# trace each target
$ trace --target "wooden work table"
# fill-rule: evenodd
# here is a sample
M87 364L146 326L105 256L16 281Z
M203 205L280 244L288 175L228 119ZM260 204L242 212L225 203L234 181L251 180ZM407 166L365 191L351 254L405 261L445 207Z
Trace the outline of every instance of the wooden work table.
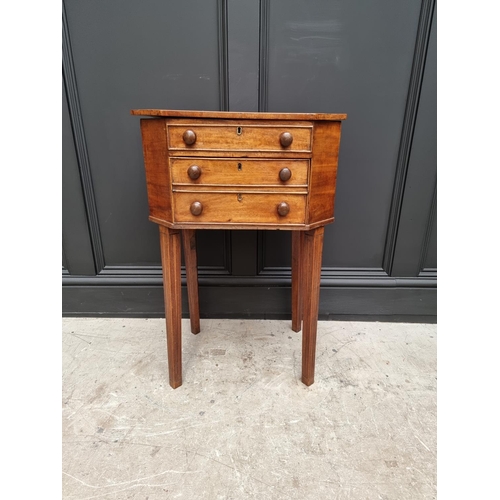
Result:
M341 126L346 114L280 113L250 113L161 110L132 110L131 114L147 117L141 120L141 127L150 214L149 219L159 225L164 283L169 375L170 384L174 389L182 385L181 308L181 238L184 248L191 330L195 334L200 332L195 229L233 229L292 230L292 330L303 332L302 351L302 382L310 386L314 381L316 339L324 226L334 221L334 205Z

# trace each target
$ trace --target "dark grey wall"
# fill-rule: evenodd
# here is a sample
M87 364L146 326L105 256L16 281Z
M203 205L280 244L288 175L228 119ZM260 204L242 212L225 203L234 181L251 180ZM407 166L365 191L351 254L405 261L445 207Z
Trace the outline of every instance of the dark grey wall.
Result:
M129 112L131 108L217 109L241 111L346 112L340 153L336 205L336 222L325 230L320 316L324 318L352 316L426 319L436 314L436 35L435 2L431 0L388 1L274 0L186 0L182 2L64 0L63 21L63 313L69 315L163 315L158 229L149 222L139 123ZM252 317L284 317L290 313L290 233L269 231L198 231L201 313L205 316Z

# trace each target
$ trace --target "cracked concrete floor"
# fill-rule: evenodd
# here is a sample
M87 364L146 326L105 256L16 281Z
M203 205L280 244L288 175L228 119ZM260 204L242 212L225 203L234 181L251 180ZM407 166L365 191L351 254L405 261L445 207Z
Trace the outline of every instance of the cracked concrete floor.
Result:
M319 321L315 383L309 388L300 383L301 335L291 331L290 321L249 320L201 320L201 334L189 334L189 321L183 319L183 385L174 391L168 384L164 319L63 319L63 437L63 499L279 499L395 500L436 499L436 325L420 324Z

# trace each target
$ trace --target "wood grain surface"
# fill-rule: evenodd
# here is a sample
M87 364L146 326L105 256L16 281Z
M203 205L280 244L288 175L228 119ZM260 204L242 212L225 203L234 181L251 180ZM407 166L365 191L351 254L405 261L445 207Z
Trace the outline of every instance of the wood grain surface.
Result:
M313 139L314 145L313 157L311 163L311 171L309 187L308 223L312 224L319 221L334 217L334 202L336 187L338 156L339 151L341 122L315 122Z
M302 303L303 311L302 344L302 382L309 387L314 382L317 328L317 322L319 302L322 254L324 235L324 225L318 228L304 233L303 245L301 255L301 267L304 274Z
M181 235L179 230L174 230L160 225L160 238L162 265L164 285L164 294L167 338L167 346L169 377L169 382L172 388L178 388L182 383L182 342L181 319L182 308L181 301Z
M213 223L266 223L284 225L289 223L304 224L305 218L306 195L278 194L259 194L215 193L193 193L175 192L174 197L174 222L190 222L199 223L205 221ZM286 202L290 208L289 214L283 217L278 214L277 208L280 202ZM191 213L190 208L194 202L200 202L203 207L202 213L196 216Z
M172 220L171 199L171 186L170 173L169 169L164 167L168 164L168 158L166 136L166 127L165 120L161 119L142 119L140 122L142 138L144 160L150 216L166 220Z
M228 186L265 186L285 187L290 186L297 186L307 187L309 164L309 160L278 160L238 158L232 159L223 159L203 158L191 159L170 157L171 176L173 184L185 184L193 186L205 186L209 185ZM188 174L189 166L197 165L201 170L201 174L198 179L192 180ZM291 172L291 178L284 182L280 180L279 173L283 168L288 168Z
M188 298L191 332L194 334L198 334L200 330L199 298L198 293L198 280L197 263L196 240L196 235L195 230L189 229L184 229L182 232L182 238L184 254L184 258L186 271Z
M197 123L178 125L171 124L167 125L168 142L170 151L176 151L176 154L189 155L191 151L203 151L207 154L212 153L216 154L221 152L230 151L262 152L271 151L286 154L290 152L311 152L311 146L312 124L305 126L290 125L286 126L278 126L271 123L256 125L246 125L236 121L232 124L208 123ZM285 132L292 133L293 141L289 147L283 147L280 142L280 135ZM196 140L193 145L188 145L184 142L183 135L188 129L196 134Z
M180 110L141 109L130 110L132 115L140 116L161 117L199 118L232 119L276 120L324 120L331 121L346 120L347 114L314 113L281 113L259 112L248 112L244 113L240 112L208 111Z
M304 291L303 278L304 280L303 263L302 265L304 232L302 231L292 231L292 308L292 331L299 332L302 327L303 308L302 299Z

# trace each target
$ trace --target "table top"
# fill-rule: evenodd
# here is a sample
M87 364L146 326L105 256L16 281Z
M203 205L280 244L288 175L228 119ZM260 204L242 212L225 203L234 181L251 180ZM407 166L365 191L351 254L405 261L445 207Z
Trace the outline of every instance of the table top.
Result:
M307 120L330 121L339 121L347 119L347 114L313 113L291 113L251 112L206 111L186 110L142 109L131 110L131 115L155 117L171 117L194 118L232 119L273 120Z

